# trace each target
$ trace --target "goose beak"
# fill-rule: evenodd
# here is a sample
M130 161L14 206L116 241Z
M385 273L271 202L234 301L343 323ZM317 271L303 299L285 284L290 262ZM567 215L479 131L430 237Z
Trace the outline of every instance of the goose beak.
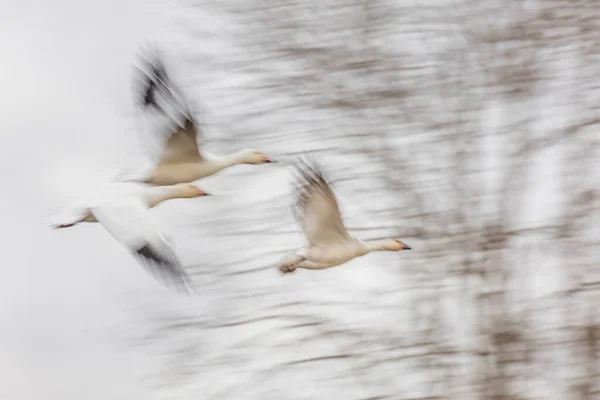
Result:
M402 249L405 250L409 250L413 249L409 246L403 243L403 245Z
M197 188L194 188L198 191L196 192L198 197L211 196L211 194L201 189Z

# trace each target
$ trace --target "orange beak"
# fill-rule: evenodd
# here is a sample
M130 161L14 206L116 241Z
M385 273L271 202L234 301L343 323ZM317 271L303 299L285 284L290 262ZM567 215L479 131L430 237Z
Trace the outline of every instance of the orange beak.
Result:
M402 250L411 250L412 248L403 242L399 240L396 240L396 242L400 243L402 246Z
M196 187L198 197L203 196L209 196L210 194L201 189L197 188Z

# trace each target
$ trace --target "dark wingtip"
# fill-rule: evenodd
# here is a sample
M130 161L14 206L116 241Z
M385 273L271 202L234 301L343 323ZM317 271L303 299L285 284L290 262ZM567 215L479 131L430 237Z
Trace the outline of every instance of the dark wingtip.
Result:
M147 261L143 264L147 270L160 279L165 285L175 289L179 292L185 293L189 295L200 293L189 277L176 260L173 260L176 262L169 261L152 249L150 245L147 244L135 251L136 254Z
M151 44L138 51L139 65L135 65L137 82L134 91L134 102L145 109L153 109L164 114L166 114L161 105L161 99L165 98L170 102L176 104L179 111L185 119L182 127L186 130L191 130L199 125L194 116L187 99L183 98L182 94L179 88L174 85L170 78L162 58L161 52L155 44ZM178 93L179 99L175 98L174 93ZM177 116L178 123L181 127L180 119Z
M157 253L153 251L150 245L146 245L135 251L137 254L151 260L158 262L164 262L164 261Z
M154 93L155 91L156 86L155 82L148 78L148 81L142 102L144 106L149 106L153 105L156 106Z
M159 85L164 86L167 79L165 69L161 60L160 52L155 44L150 44L139 49L138 56L141 65L136 67L136 72L140 81L139 85L141 86L138 100L140 104L146 107L152 106L157 108L156 97L156 93Z
M307 151L303 151L302 155L298 157L297 162L291 163L292 169L292 174L296 177L292 182L293 212L297 220L300 219L302 206L311 196L316 189L321 192L330 194L332 190L330 184L323 173L319 165L316 161Z
M184 125L184 129L186 130L190 130L193 129L196 124L195 120L193 118L190 113L187 114L185 118L186 118Z

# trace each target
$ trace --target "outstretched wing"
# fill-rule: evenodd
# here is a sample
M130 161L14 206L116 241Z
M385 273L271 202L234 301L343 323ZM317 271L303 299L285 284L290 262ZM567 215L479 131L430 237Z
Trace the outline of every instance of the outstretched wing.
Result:
M146 270L167 285L188 293L195 290L190 278L179 261L169 242L165 237L150 220L146 207L140 199L132 197L123 201L92 208L92 212L96 218L112 236L126 247Z
M297 177L294 202L297 218L300 222L308 243L312 245L325 245L347 241L351 239L343 222L336 197L319 168L314 162L310 164L301 160L295 167L298 173Z
M136 79L135 92L136 101L141 107L152 130L161 132L158 136L167 135L166 142L158 164L167 164L191 162L197 162L202 160L198 147L198 138L201 134L201 130L191 111L187 101L179 87L169 78L163 63L157 51L152 54L148 52L142 54L141 66L135 68L134 75Z

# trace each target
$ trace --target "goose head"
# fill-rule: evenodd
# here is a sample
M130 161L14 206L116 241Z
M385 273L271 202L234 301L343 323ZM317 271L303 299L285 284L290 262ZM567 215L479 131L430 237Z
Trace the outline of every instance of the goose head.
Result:
M412 248L401 241L402 240L396 239L387 239L385 242L384 246L383 246L385 250L392 251L412 250L410 249Z
M243 149L240 153L240 157L242 162L246 164L258 165L268 163L274 162L272 159L261 152L255 149Z

